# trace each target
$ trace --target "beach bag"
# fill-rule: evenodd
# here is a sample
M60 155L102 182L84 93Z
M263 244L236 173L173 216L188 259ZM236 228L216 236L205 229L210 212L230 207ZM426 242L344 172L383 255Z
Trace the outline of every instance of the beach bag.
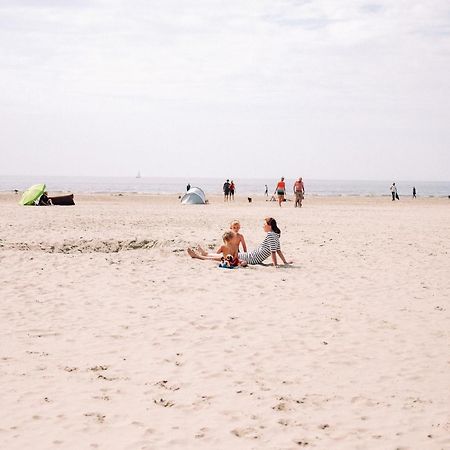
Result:
M74 199L74 195L72 194L66 194L68 195L64 195L49 197L53 205L69 206L74 205L75 205Z

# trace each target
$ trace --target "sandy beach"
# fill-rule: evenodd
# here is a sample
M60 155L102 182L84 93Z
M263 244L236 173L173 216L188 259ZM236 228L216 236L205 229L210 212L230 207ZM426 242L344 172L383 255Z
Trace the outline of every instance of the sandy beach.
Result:
M392 203L389 198L307 198L301 210L288 201L282 208L262 197L225 204L220 197L210 197L208 206L182 206L176 196L136 195L75 195L75 207L19 207L17 195L0 193L0 293L1 343L0 364L1 394L0 445L1 449L296 449L450 449L450 200L445 198L408 199ZM281 231L281 249L294 266L281 268L258 266L229 270L219 269L215 263L190 259L184 250L191 245L216 248L231 219L239 219L249 248L257 246L265 236L261 226L266 215L276 217Z

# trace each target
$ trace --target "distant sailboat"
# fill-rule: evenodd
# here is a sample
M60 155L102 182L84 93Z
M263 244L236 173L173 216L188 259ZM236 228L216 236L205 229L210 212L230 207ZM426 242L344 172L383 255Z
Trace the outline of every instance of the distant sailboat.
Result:
M136 176L136 178L141 178L141 174L139 170Z

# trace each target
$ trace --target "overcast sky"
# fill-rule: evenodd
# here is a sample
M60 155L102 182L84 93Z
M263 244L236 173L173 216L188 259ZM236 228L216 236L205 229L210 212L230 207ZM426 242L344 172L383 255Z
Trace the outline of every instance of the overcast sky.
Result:
M326 0L123 0L0 0L0 174L97 175L135 175L139 169L143 176L276 177L280 176L322 179L450 180L450 2L446 0L392 0L388 1Z

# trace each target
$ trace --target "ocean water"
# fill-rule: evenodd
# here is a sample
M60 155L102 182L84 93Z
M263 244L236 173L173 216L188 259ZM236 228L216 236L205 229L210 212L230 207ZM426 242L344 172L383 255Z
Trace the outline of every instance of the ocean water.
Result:
M213 178L179 178L145 177L140 178L130 177L71 177L49 176L0 176L0 192L11 191L15 189L22 191L33 184L45 183L49 192L100 193L121 193L180 194L185 192L187 183L202 188L206 194L221 194L225 179ZM306 195L329 196L390 196L389 187L393 181L333 180L312 180L304 179ZM419 197L446 197L450 195L450 182L412 181L396 181L397 188L400 196L411 195L413 186L415 186ZM259 194L264 194L266 183L270 196L274 191L278 179L238 179L234 179L236 186L236 196L241 195L245 196ZM288 192L292 192L294 179L285 179Z

